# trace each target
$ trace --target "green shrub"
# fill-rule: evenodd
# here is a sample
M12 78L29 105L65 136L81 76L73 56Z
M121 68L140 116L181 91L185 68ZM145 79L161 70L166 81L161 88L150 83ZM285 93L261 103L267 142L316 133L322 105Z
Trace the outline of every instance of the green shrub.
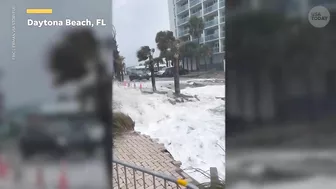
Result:
M134 122L131 118L131 117L123 113L119 112L114 112L113 115L113 122L114 132L117 133L121 133L129 131L133 131L135 123Z

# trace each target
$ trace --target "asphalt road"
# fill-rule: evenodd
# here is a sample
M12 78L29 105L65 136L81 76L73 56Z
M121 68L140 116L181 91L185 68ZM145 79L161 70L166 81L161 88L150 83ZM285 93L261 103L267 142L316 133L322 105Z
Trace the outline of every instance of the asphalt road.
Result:
M183 89L187 87L197 87L209 85L222 85L224 84L224 80L222 79L214 79L200 78L196 78L180 77L180 89ZM162 78L156 77L155 79L156 85L158 88L163 87L173 89L174 87L174 78ZM143 85L143 86L151 88L151 80L135 80L131 82L139 83L141 82ZM127 82L130 82L130 81L127 75L125 78L126 83Z

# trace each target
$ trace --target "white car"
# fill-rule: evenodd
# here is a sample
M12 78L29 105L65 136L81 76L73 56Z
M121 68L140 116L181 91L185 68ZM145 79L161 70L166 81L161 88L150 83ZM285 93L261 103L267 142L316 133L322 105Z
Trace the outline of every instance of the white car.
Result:
M155 74L159 77L162 77L165 72L165 69L163 69L159 71Z

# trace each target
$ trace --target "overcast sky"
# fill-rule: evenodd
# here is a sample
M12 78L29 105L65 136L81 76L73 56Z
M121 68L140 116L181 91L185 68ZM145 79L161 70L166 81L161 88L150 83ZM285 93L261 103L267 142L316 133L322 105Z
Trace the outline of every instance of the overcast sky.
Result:
M168 4L167 0L114 0L113 4L114 8L113 13L113 22L115 26L117 33L117 40L119 47L120 52L126 59L125 61L127 66L139 64L136 57L136 51L142 46L147 45L156 49L155 38L157 32L163 30L169 30L169 23ZM155 54L158 55L160 51L156 50Z
M111 34L112 26L112 1L102 0L97 1L87 0L23 0L3 0L0 2L1 20L0 47L0 53L1 59L0 64L0 68L4 73L1 83L1 87L5 94L7 107L16 106L33 102L44 101L52 101L56 98L57 94L56 90L52 86L51 76L47 69L46 63L47 59L47 54L51 45L59 38L64 31L65 27L43 27L39 28L28 26L27 19L42 20L64 20L68 18L76 20L86 19L86 18L94 20L98 18L104 19L109 25L105 27L94 28L100 36L106 36ZM26 8L53 8L53 15L26 15ZM15 7L14 13L15 15L15 39L16 51L15 60L12 60L12 50L11 46L12 38L12 7Z
M46 54L51 44L58 39L64 28L51 27L37 28L32 28L27 25L27 19L44 20L58 20L68 18L78 19L89 18L104 18L106 22L111 24L112 6L112 1L100 0L57 0L1 0L0 5L1 16L0 53L1 59L0 64L0 68L5 73L0 83L5 95L7 107L9 107L41 101L53 101L56 97L58 93L52 86L51 76L46 69ZM126 57L126 65L133 65L138 64L136 56L136 51L143 45L148 45L155 48L155 36L158 31L169 29L168 5L167 0L115 0L113 8L113 20L117 33L117 39L121 54ZM15 6L15 18L16 52L15 60L11 59L12 51L11 45L12 25L12 7ZM36 15L30 16L25 13L25 8L53 8L53 15ZM104 35L111 34L111 25L104 28L96 28L99 34Z

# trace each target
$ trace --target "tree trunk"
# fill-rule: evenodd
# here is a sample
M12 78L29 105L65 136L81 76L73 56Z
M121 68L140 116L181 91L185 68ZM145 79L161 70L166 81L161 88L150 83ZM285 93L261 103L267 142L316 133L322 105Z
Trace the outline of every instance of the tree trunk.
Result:
M156 92L155 75L154 77L154 62L153 64L152 59L150 63L151 78L152 88L153 92Z
M196 57L196 70L199 71L200 69L200 59L199 52L197 52ZM200 38L198 38L198 51L200 47Z
M191 57L191 62L190 60L191 64L191 71L193 71L193 57Z
M187 70L189 70L189 58L187 58L186 61Z
M174 66L175 66L174 77L174 81L175 95L179 95L181 94L180 85L180 78L179 69L180 71L179 66L179 62L178 64L179 59L177 58L176 58Z
M182 62L182 68L185 69L185 57L183 57Z
M104 62L98 57L96 68L96 92L95 101L96 101L95 105L97 117L100 121L104 127L104 143L103 141L105 161L107 169L107 174L109 183L109 187L112 188L112 168L113 166L112 161L113 155L112 157L113 151L113 133L112 110L112 82L109 78L105 66Z
M260 82L261 77L259 76L262 74L258 68L257 67L253 69L255 70L251 70L251 77L253 88L254 88L253 93L253 103L252 103L254 107L255 115L256 120L258 124L257 125L261 126L262 124L262 122L258 122L262 120L261 118L260 120L261 116L260 105L261 105L260 100L261 95Z

